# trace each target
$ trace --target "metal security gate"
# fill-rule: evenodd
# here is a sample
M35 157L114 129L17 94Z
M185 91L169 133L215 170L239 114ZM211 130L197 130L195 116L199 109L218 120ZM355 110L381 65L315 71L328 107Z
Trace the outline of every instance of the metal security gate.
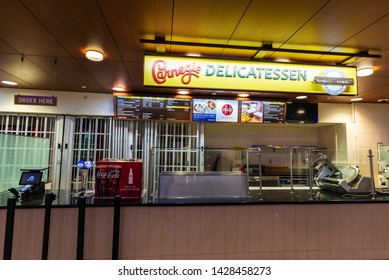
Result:
M55 192L59 190L66 190L72 192L80 191L80 181L79 170L76 165L79 160L90 160L94 162L104 159L143 159L143 185L145 190L152 185L150 181L150 175L152 171L152 163L157 170L181 171L191 165L197 165L195 158L182 149L203 147L203 126L199 123L177 123L149 121L137 121L117 120L111 117L62 116L46 115L12 114L0 114L0 133L45 138L50 140L49 157L47 165L48 169L45 180L51 183L51 190ZM167 147L174 148L174 152L164 153L159 162L152 162L152 151L157 147ZM94 189L95 181L95 169L91 168L89 172L88 189ZM189 163L188 159L193 159L193 163Z
M34 161L39 162L39 168L43 167L48 168L44 173L44 182L51 182L55 171L54 168L56 127L57 117L49 115L10 114L0 114L0 133L6 135L26 136L27 141L19 141L18 137L11 147L9 143L1 143L4 144L3 150L4 149L12 150L12 155L13 159L8 158L8 159L3 158L1 162L0 180L4 186L11 187L17 187L13 181L11 186L7 186L5 177L16 177L20 176L20 168L29 168L33 169L38 167L34 163ZM30 150L35 148L28 145L33 142L37 143L38 142L33 140L47 139L48 147L43 148L46 156L48 156L48 160L43 159L31 158L40 156ZM6 157L6 152L3 151L1 156ZM42 160L46 161L42 164Z
M76 165L79 160L86 160L99 161L104 158L111 159L143 159L143 182L144 192L151 185L150 180L152 152L153 148L162 146L176 148L199 147L202 143L202 134L199 128L201 124L195 123L177 123L146 121L135 121L117 120L110 117L105 118L89 117L76 117L67 121L71 128L72 139L69 140L69 145L73 148L69 151L72 156L71 160L70 185L73 192L79 191L80 187L79 171ZM156 169L165 166L170 170L182 170L187 163L182 161L188 155L177 152L164 156L163 161L156 163ZM89 175L88 189L93 189L95 182L95 169L91 167Z

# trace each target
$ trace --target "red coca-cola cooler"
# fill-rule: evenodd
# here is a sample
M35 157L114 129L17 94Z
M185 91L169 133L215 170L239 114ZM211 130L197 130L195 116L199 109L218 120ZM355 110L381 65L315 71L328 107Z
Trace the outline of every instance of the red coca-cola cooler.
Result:
M96 172L95 195L96 198L112 198L118 195L124 198L141 198L142 190L142 160L136 160L134 161L102 161L96 162Z

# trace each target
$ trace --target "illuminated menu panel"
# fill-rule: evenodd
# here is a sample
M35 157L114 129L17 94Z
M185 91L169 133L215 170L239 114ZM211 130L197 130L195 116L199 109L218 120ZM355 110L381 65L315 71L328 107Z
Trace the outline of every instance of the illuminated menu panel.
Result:
M209 99L193 99L193 111L192 120L202 122L238 122L238 114L239 104L237 100L231 100Z
M285 103L281 102L263 102L263 106L264 116L263 114L264 123L284 123L285 121Z
M150 97L128 96L116 96L115 101L115 116L118 118L144 120L158 120L181 121L190 121L190 99L184 98L172 98Z
M252 101L241 101L241 115L240 122L247 123L285 123L284 113L285 109L285 104L282 102L253 101Z

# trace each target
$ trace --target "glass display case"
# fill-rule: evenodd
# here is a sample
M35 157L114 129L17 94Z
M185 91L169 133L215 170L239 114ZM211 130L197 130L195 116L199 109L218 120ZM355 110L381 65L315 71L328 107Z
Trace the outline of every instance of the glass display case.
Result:
M368 153L362 162L362 166L356 161L345 161L343 157L339 157L339 152L328 151L324 148L316 147L256 145L250 148L217 149L203 148L198 149L192 148L185 149L159 148L153 149L152 154L153 158L151 171L152 185L147 188L148 202L205 201L229 201L234 200L249 201L280 200L285 199L285 193L299 200L334 199L357 198L374 198L377 193L374 183L375 174L372 169L373 155ZM355 154L351 152L350 158Z

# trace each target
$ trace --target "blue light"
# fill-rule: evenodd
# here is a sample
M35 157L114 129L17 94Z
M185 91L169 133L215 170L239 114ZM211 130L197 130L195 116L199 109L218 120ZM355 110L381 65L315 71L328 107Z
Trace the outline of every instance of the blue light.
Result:
M80 168L84 167L85 165L84 161L83 160L79 160L77 163L77 167Z
M85 167L89 169L90 168L92 167L93 163L92 161L88 160L89 161L85 161Z

